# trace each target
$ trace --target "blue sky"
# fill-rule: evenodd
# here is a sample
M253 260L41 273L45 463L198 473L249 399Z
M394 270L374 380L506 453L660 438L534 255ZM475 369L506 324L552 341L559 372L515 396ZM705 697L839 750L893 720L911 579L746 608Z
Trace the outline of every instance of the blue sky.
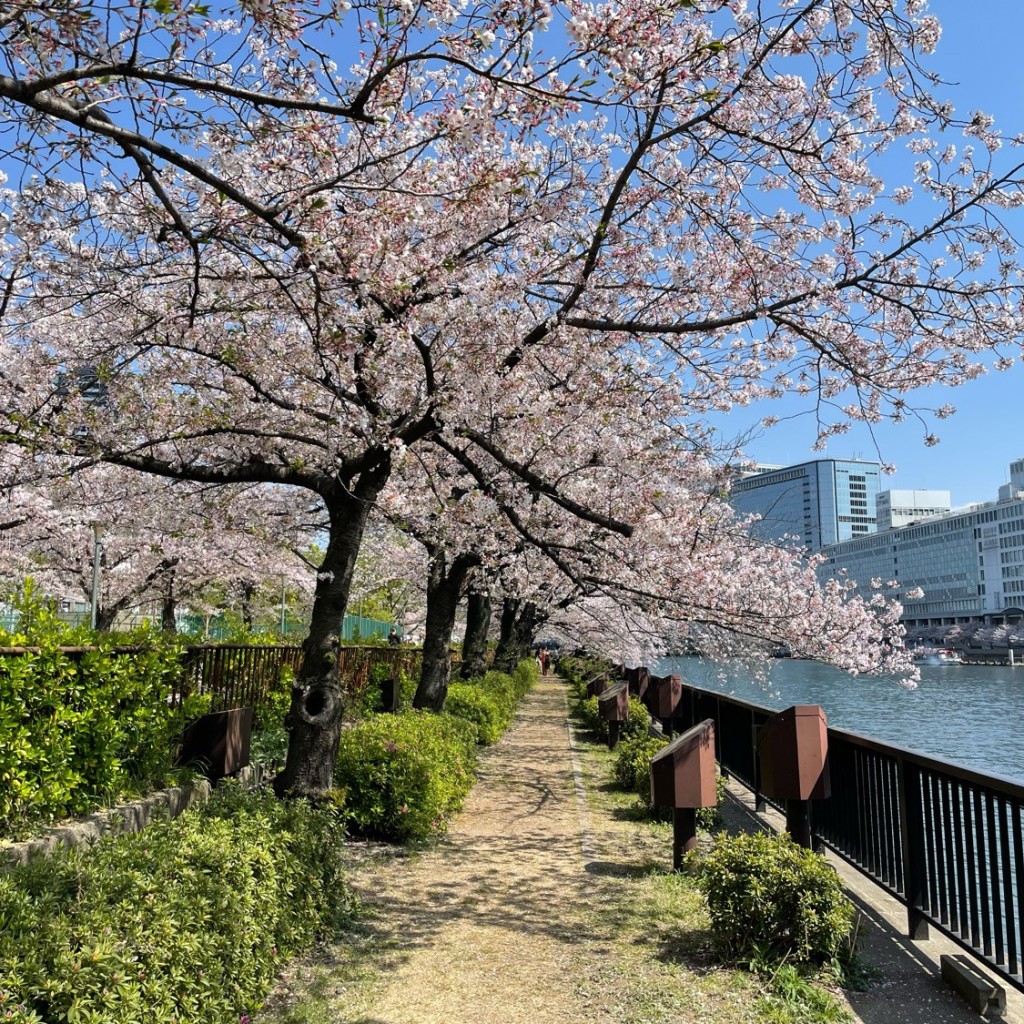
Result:
M876 444L882 461L896 464L897 472L883 483L883 487L950 489L953 506L994 499L1000 484L1008 481L1008 463L1024 455L1024 361L1020 361L1010 371L988 375L960 389L936 389L918 394L916 404L935 407L951 401L959 412L951 419L930 424L942 443L927 449L921 440L927 431L914 421L874 428L874 441L866 429L855 427L850 433L833 441L824 453L810 451L815 436L813 419L804 416L772 428L747 446L748 455L762 462L788 464L821 457L879 459ZM1024 0L932 0L930 6L943 25L942 41L928 64L957 86L949 92L959 113L979 109L994 115L1004 134L1024 133ZM722 426L729 432L740 431L744 410L736 410ZM786 415L786 403L774 403L773 413Z

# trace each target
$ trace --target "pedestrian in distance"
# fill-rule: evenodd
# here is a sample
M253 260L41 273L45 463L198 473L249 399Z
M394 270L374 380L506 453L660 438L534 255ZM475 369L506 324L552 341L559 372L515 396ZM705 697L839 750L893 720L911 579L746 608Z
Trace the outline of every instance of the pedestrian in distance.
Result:
M387 639L389 645L396 646L400 644L400 638L395 627L392 627Z

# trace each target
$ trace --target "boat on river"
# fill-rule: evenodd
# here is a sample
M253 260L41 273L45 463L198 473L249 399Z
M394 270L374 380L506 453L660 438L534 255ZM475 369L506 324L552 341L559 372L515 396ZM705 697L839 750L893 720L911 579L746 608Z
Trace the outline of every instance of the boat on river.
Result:
M963 663L963 659L958 651L945 648L916 648L911 651L914 664L928 665L958 665Z

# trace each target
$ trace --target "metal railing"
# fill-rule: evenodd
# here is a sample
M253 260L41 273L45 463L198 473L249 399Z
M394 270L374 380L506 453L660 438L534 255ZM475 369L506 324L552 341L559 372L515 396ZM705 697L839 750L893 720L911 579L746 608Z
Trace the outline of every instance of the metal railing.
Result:
M1016 988L1024 990L1024 933L1024 830L1022 826L1024 786L842 730L828 728L828 764L831 780L831 799L812 802L811 825L814 837L907 906L909 936L924 939L930 924L986 962ZM715 721L716 755L724 771L750 788L759 799L755 731L777 713L771 709L685 685L678 715L690 726L708 717Z
M185 695L208 695L211 699L210 711L219 711L247 707L260 708L274 690L279 688L282 672L286 666L297 673L302 664L302 648L297 645L282 645L205 644L187 646L183 654L182 667L171 701L178 704Z
M289 668L297 675L302 665L302 646L285 644L253 645L225 644L187 645L182 652L181 670L170 684L167 701L173 706L180 705L184 697L195 694L210 697L210 711L218 711L252 706L258 716L275 692L286 692L281 670ZM374 666L386 664L389 676L402 671L414 676L419 673L422 661L422 651L413 647L351 646L340 648L337 669L349 697L358 694L366 685ZM75 662L94 648L89 647L61 647L59 651ZM20 648L0 648L0 657L18 657L38 649ZM108 653L121 657L131 657L138 649L126 646L110 649Z

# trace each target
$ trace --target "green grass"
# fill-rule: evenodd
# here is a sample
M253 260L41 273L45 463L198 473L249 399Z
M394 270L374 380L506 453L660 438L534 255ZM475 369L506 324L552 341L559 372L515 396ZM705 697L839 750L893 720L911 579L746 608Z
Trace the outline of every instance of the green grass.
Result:
M769 975L721 963L713 946L704 898L688 874L671 872L672 830L670 823L651 820L644 812L643 802L611 785L614 754L577 736L577 755L586 783L587 808L602 869L597 883L606 891L590 905L590 927L610 935L608 962L597 967L597 984L615 992L616 1017L627 1024L705 1021L723 1024L750 1020L767 1024L841 1024L852 1019L840 1000L824 987L827 977L809 978L786 966ZM700 841L710 844L710 835Z

